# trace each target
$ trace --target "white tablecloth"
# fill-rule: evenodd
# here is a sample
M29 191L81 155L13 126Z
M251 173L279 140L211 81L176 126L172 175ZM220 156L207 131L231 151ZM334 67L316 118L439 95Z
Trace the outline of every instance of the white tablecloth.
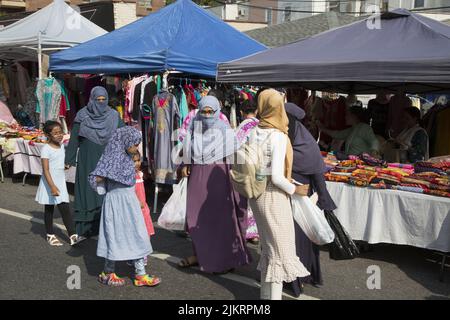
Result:
M21 138L16 140L15 150L14 157L14 174L25 172L35 175L42 175L42 168L40 156L41 154L41 150L44 144L38 143L33 144L35 145L30 145L28 141ZM70 169L65 171L66 175L66 182L73 183L75 182L75 178L76 168L72 167Z
M335 210L335 214L354 240L362 240L372 243L387 243L412 246L436 250L444 252L450 252L450 199L441 197L394 190L381 190L357 187L342 183L327 182L328 189L338 208Z

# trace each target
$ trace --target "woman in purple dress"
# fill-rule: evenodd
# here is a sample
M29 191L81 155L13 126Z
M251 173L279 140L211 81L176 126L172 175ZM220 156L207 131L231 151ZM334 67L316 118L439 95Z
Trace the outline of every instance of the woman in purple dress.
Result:
M223 273L228 272L237 267L249 264L252 260L247 248L245 239L247 223L247 200L234 191L232 187L229 172L229 165L224 160L236 151L238 144L235 134L229 125L220 120L220 104L216 97L206 96L199 102L199 112L191 123L183 146L184 160L190 162L190 165L185 165L182 170L183 176L189 176L187 196L186 229L192 239L194 254L180 261L179 266L184 267L199 265L202 271L213 273Z

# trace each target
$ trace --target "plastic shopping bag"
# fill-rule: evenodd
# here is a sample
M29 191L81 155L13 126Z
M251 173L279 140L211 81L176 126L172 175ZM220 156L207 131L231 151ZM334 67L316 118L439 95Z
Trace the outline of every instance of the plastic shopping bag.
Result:
M185 230L186 213L187 193L187 177L181 179L179 183L173 186L173 193L163 208L160 216L158 219L158 225L165 229L170 230Z
M292 202L292 210L294 219L310 240L317 245L324 245L333 242L335 235L328 223L324 215L323 211L316 206L309 197L295 194L291 196Z
M359 251L357 247L345 229L341 224L338 219L332 211L325 211L325 216L330 226L335 232L335 238L333 242L329 244L329 255L330 259L337 260L353 259L359 255Z

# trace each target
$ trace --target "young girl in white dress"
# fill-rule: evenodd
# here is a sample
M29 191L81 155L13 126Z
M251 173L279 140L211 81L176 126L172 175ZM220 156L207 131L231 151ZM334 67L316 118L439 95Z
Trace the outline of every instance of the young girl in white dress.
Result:
M35 200L44 206L44 217L47 242L52 246L63 246L62 242L55 236L53 228L53 214L55 205L58 207L69 236L71 246L85 239L75 234L75 226L71 214L69 204L69 196L67 190L64 169L65 171L64 160L65 156L64 145L62 144L63 136L63 130L61 124L55 121L47 121L44 125L43 130L48 139L48 143L44 145L41 151L41 158L43 170Z

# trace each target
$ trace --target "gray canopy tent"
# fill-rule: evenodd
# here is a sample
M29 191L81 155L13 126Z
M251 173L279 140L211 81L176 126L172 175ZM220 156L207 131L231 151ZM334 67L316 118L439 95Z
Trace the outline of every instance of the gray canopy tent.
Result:
M53 0L55 1L42 9L0 30L0 61L17 61L26 60L33 61L38 60L39 66L39 74L41 74L41 65L43 52L47 54L74 46L93 39L107 32L79 14L62 0Z
M217 81L227 83L270 84L280 86L299 85L309 90L328 91L347 93L373 93L380 89L395 91L399 90L414 93L450 91L450 26L403 9L396 10L378 15L380 29L373 29L377 20L372 17L355 23L306 38L291 44L272 49L230 62L219 64L217 76Z

